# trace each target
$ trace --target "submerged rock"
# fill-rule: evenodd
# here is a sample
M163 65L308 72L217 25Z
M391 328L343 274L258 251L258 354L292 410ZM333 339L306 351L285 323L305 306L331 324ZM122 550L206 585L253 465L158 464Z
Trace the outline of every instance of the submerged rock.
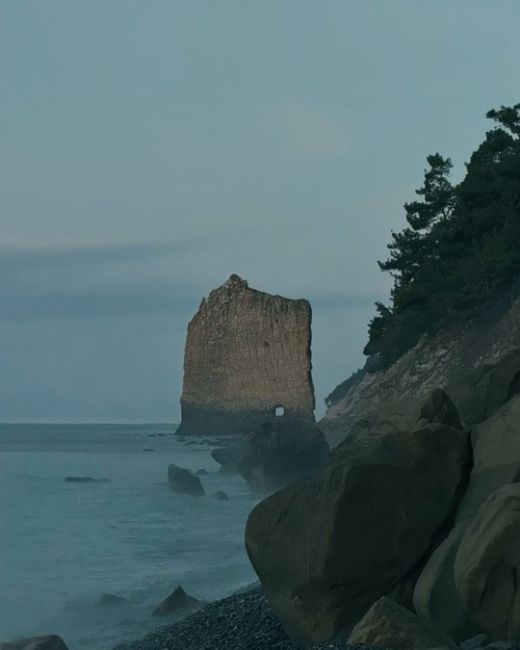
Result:
M184 381L181 401L182 419L177 435L247 434L259 425L278 414L313 422L315 402L311 373L311 309L307 300L293 300L251 289L245 280L233 274L222 286L211 292L208 298L203 300L197 313L189 324L184 359Z
M386 404L368 426L361 426L353 436L332 454L330 464L310 477L293 483L264 500L253 509L246 526L246 546L249 556L267 594L289 633L295 640L307 643L328 640L344 634L376 600L385 595L409 603L418 567L449 520L457 502L469 459L468 435L461 427L453 404L442 391L434 391L423 398L403 400Z
M218 500L226 501L230 499L229 498L227 494L223 491L218 491L214 494L214 498Z
M104 607L108 605L108 607L121 605L127 602L127 599L123 597L108 593L103 593L100 598L96 605Z
M33 637L12 642L4 642L0 643L0 650L69 650L61 637L57 635L46 635L48 636Z
M198 476L189 470L173 464L168 465L168 483L173 490L178 493L188 494L198 496L203 496L205 493L204 489Z
M181 612L192 611L202 608L202 603L198 599L187 594L181 586L178 586L169 596L159 603L152 613L153 616L163 616L175 614Z
M349 643L390 648L397 650L427 650L435 648L443 648L451 650L457 650L458 646L452 639L432 626L429 622L422 620L415 614L385 596L377 601L354 627L349 638Z
M111 481L105 478L97 478L99 479L89 477L68 476L64 478L65 482L78 483L110 483Z

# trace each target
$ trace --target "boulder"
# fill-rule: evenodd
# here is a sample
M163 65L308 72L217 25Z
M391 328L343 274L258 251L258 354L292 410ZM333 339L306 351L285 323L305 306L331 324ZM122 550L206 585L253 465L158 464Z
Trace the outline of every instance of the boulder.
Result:
M174 464L170 464L168 467L168 482L171 488L177 493L188 494L196 496L203 496L205 492L199 477L197 476L189 470L180 467Z
M468 435L461 427L454 406L444 392L436 390L420 398L402 400L385 405L369 424L361 425L355 434L331 454L331 463L311 476L291 484L258 504L249 516L246 528L246 546L249 556L266 592L291 637L296 641L306 643L327 640L346 633L376 600L385 595L406 602L415 581L416 571L441 535L455 508L469 459Z
M264 423L243 448L243 452L237 463L238 471L252 488L258 490L270 490L279 488L296 479L307 475L329 459L329 447L320 429L313 423L301 420L289 419L282 419Z
M171 594L157 605L152 614L154 616L163 616L175 614L182 612L187 612L196 610L201 608L202 604L198 599L187 594L181 586L178 586Z
M464 606L473 620L495 640L520 640L520 528L520 484L511 484L503 487L490 496L481 507L477 517L468 525L457 552L454 565L455 584Z
M69 650L61 637L57 635L48 635L46 636L34 637L16 641L0 643L0 650Z
M454 563L458 548L465 531L468 522L464 521L455 525L448 535L434 551L422 571L416 583L413 595L413 604L416 612L457 641L467 639L477 634L481 630L469 616L461 600L456 587L454 577Z
M481 506L489 496L504 485L517 482L520 477L520 437L518 433L518 424L520 420L520 395L515 395L488 419L473 428L472 435L474 464L468 486L457 511L454 526L450 533L430 557L417 582L414 593L414 605L417 612L428 619L458 641L465 639L480 632L479 625L468 614L457 590L454 575L454 563L459 546L467 528L477 515Z
M457 650L458 647L452 639L434 627L427 621L421 619L415 614L386 597L378 600L355 626L350 634L349 643L370 646L376 646L398 650L426 650L436 648L447 648L451 650Z

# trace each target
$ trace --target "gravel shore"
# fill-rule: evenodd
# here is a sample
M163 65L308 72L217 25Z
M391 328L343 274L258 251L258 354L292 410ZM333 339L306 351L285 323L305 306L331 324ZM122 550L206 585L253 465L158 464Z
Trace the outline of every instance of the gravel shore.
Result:
M245 593L240 593L208 605L203 609L173 624L161 628L138 641L117 646L116 650L294 650L299 647L290 642L261 590L257 588ZM329 650L361 649L365 646L352 646L345 642L336 642L311 646L316 649Z

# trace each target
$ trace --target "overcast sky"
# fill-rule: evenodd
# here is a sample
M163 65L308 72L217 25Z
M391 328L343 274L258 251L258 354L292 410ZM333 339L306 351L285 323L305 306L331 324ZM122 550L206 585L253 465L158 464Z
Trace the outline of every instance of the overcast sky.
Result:
M314 309L313 344L314 375L320 415L324 396L363 362L362 350L375 299L387 299L389 283L377 268L391 231L404 225L402 205L421 183L426 155L438 151L453 158L456 178L488 126L483 116L488 108L520 101L518 82L520 4L517 0L438 0L431 2L411 0L0 0L0 420L178 420L185 328L204 294L237 272L256 288L293 297L309 297Z

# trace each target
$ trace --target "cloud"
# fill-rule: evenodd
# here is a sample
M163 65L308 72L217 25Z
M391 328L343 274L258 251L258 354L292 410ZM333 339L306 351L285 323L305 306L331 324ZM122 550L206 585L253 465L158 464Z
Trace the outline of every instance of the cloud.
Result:
M77 246L0 246L0 321L33 320L56 318L87 318L111 315L146 314L188 314L193 311L197 303L193 296L201 295L198 280L184 272L187 254L204 247L204 240L195 239L182 242L159 242L112 244L96 244Z
M288 140L297 153L310 155L321 158L335 158L348 152L349 138L349 132L345 125L325 111L300 103L287 103L279 105L276 109L276 119L283 136Z

